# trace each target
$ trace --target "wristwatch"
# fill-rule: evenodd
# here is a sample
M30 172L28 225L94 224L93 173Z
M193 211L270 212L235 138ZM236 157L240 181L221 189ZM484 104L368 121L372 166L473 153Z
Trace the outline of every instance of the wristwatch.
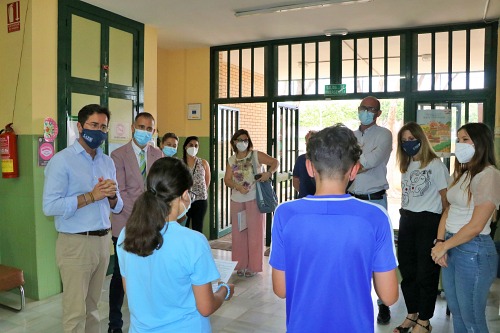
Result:
M445 242L445 240L443 239L434 239L433 244L435 245L439 242Z

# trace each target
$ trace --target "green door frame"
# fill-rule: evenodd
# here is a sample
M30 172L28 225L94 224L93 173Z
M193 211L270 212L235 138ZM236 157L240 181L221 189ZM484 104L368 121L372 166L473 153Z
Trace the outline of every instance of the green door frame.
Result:
M66 124L67 118L71 111L71 93L79 93L100 96L100 104L107 107L109 97L128 99L133 99L134 112L131 116L132 121L136 114L143 111L144 99L144 25L140 23L77 0L59 0L58 9L58 88L58 120L59 134L57 140L58 151L65 148L67 141L67 131ZM101 24L101 56L100 81L71 77L71 18L74 14ZM133 86L125 86L109 83L107 78L105 66L108 62L109 37L108 32L110 27L128 32L134 36L133 47Z
M212 115L211 120L211 137L214 138L215 111L218 104L268 103L268 154L276 153L275 140L272 124L277 112L272 103L299 101L326 100L325 95L319 94L317 69L319 65L318 56L316 52L316 78L314 94L305 94L304 87L305 60L304 53L306 43L315 44L317 53L319 42L330 41L330 65L329 83L342 83L342 49L344 41L353 40L355 55L358 39L367 39L370 46L373 38L380 37L384 39L384 88L382 92L374 92L372 85L372 53L371 48L368 61L368 92L358 92L356 83L354 86L354 93L328 98L332 100L361 99L369 95L375 95L380 99L404 99L404 121L415 120L417 102L423 101L428 102L458 101L467 103L479 101L484 102L484 122L493 128L495 116L498 30L498 22L484 23L476 23L385 31L356 33L345 36L319 36L211 47L210 102ZM448 90L435 90L434 80L435 64L432 65L432 87L430 91L418 91L417 81L418 39L419 34L432 34L432 50L435 50L435 33L456 31L465 30L467 35L466 50L470 52L470 34L471 29L485 29L484 58L484 89L469 89L470 58L468 56L466 66L467 80L466 89L452 90L450 82ZM253 96L253 89L250 97L243 97L241 83L241 49L265 48L265 57L264 72L266 85L264 96ZM219 72L219 60L220 52L226 52L228 69L230 64L229 55L231 51L239 51L240 66L239 91L235 96L229 96L230 86L230 71L227 69L227 96L219 96L219 82L221 78ZM400 36L400 91L389 91L387 87L388 65L388 36ZM288 46L289 63L288 68L288 94L278 94L278 50L279 46ZM297 83L303 88L297 93L292 93L291 70L291 45L300 45L302 58L301 81ZM452 66L452 42L448 46L450 81ZM210 213L211 219L217 218L216 205L212 205ZM356 82L357 74L357 62L354 60L354 77ZM216 156L211 154L211 164L215 166ZM211 236L217 236L215 231Z

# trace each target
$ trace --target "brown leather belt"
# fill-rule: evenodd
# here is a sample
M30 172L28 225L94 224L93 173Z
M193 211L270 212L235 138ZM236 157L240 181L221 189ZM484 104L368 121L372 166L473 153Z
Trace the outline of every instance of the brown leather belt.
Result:
M382 190L371 194L355 194L350 192L348 193L355 197L362 200L381 200L386 192L386 190Z
M97 236L101 237L106 235L109 233L110 229L108 228L109 229L104 229L92 231L89 231L76 233L74 234L82 235L93 236Z

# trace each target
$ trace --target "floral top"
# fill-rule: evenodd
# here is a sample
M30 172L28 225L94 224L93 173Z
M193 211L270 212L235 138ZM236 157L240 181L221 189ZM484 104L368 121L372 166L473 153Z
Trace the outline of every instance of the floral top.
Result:
M256 151L250 151L245 157L241 159L237 159L236 155L232 155L228 160L229 165L231 168L233 176L232 179L235 183L244 187L250 191L245 194L233 189L231 195L231 200L238 202L245 202L256 199L256 193L254 175L253 167L252 162L252 152L256 154L259 153Z
M207 200L208 196L207 188L205 180L205 170L203 166L202 159L195 157L195 161L194 165L192 169L190 168L191 173L193 178L193 185L191 189L195 196L195 201L202 200Z

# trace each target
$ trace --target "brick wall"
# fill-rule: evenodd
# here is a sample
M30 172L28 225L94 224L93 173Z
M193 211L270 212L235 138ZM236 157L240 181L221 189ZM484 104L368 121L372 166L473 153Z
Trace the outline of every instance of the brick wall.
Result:
M234 108L239 109L240 118L240 128L245 129L249 132L254 145L254 149L266 152L267 140L267 117L266 115L267 107L266 103L240 103L238 104L231 104L225 105ZM223 98L227 97L227 62L222 62L220 57L219 62L219 97ZM235 65L231 65L230 70L230 97L239 97L239 67ZM249 97L251 94L251 71L244 68L242 70L242 89L241 93L242 97ZM262 96L264 92L264 76L258 73L254 73L254 95Z

